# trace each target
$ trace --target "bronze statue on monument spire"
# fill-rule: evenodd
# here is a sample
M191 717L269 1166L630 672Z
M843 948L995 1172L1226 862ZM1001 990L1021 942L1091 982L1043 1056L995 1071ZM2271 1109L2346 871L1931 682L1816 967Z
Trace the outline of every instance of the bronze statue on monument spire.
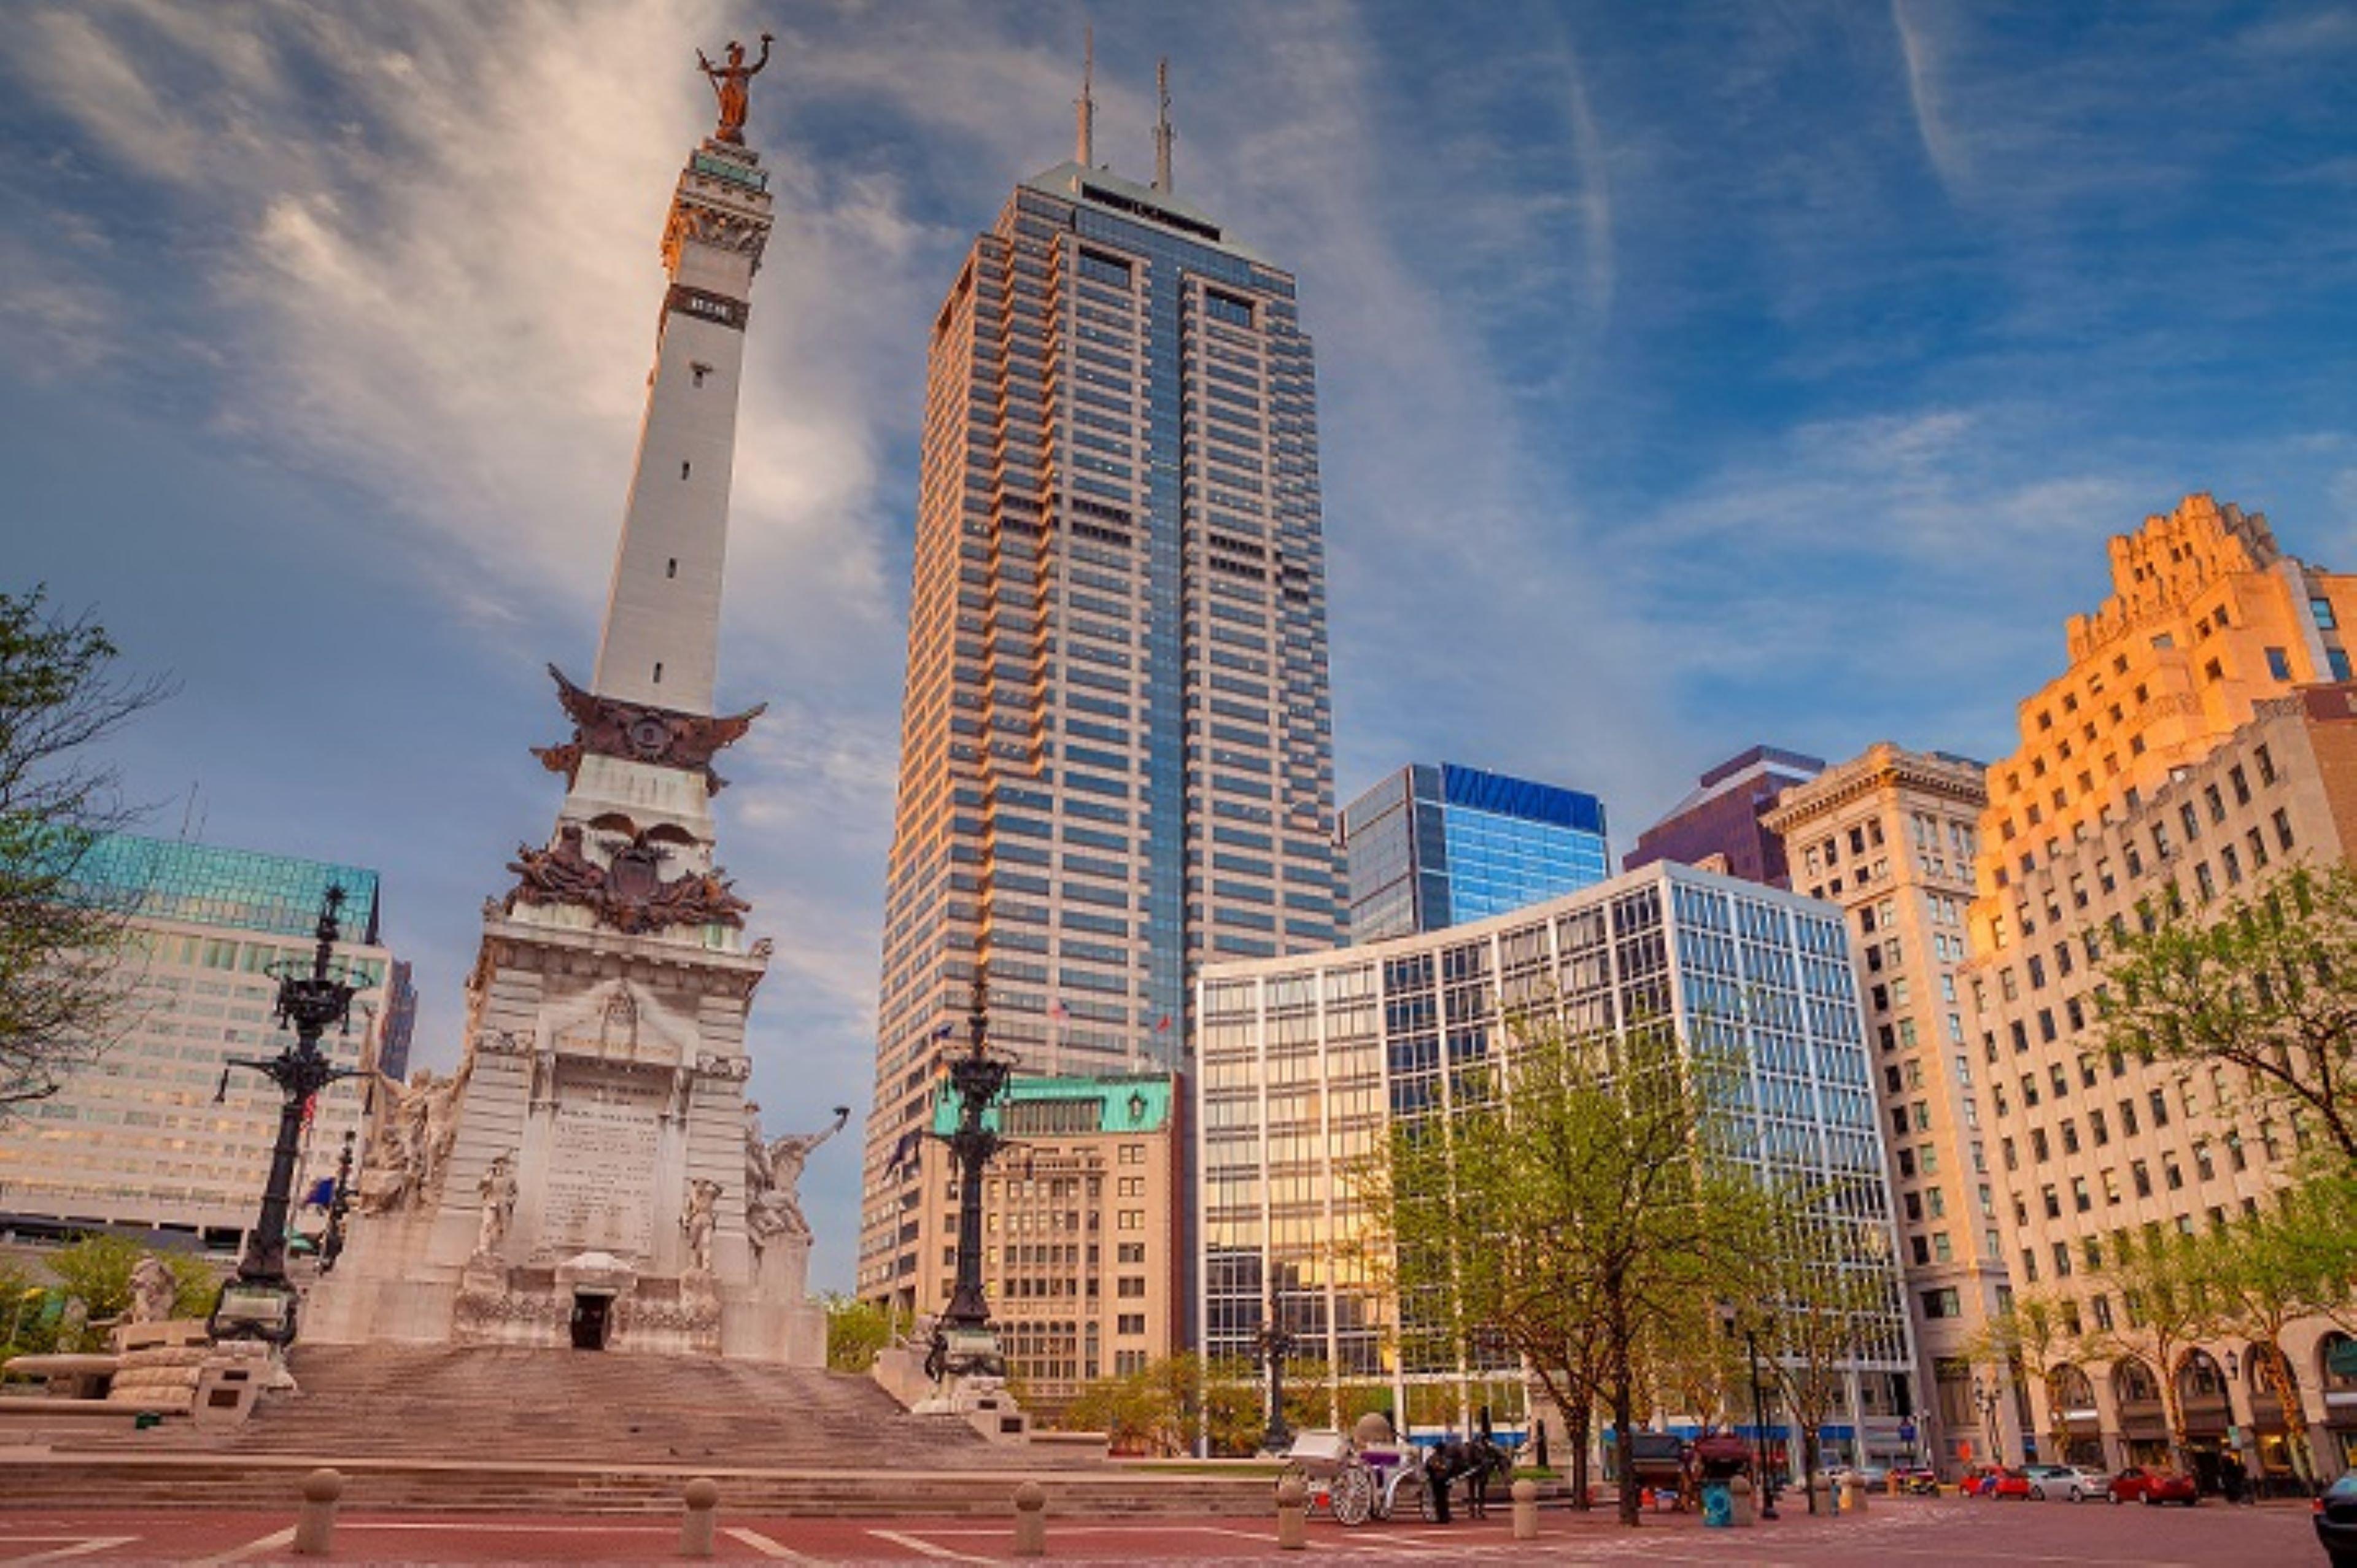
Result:
M746 65L746 51L740 41L731 40L725 50L726 64L716 67L701 50L697 50L700 68L712 83L718 100L719 119L715 139L724 143L741 145L744 142L743 130L748 116L750 80L769 64L773 36L766 31L759 36L762 48L759 59L749 66Z

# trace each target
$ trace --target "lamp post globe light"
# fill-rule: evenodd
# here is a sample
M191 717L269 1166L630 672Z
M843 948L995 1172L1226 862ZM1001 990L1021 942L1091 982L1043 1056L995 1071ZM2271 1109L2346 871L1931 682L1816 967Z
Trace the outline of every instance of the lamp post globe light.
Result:
M320 1051L319 1041L330 1025L348 1035L352 999L359 988L357 972L333 956L346 892L332 885L324 894L311 961L274 963L268 971L279 983L274 1016L281 1026L294 1029L296 1040L269 1060L231 1058L223 1070L221 1092L225 1094L229 1067L253 1070L271 1079L283 1094L279 1122L259 1214L233 1276L223 1284L209 1320L214 1337L260 1338L284 1347L296 1336L296 1292L285 1272L288 1219L296 1166L306 1114L317 1093L335 1081L357 1075L357 1069L337 1067Z

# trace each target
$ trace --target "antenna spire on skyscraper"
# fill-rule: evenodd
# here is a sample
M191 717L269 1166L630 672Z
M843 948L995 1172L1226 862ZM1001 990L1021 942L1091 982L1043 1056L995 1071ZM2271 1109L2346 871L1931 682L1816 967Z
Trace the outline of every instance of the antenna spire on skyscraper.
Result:
M1153 184L1155 189L1167 193L1172 192L1172 151L1175 135L1169 118L1170 100L1168 82L1168 59L1164 56L1157 63L1158 119L1155 134L1156 154L1156 173Z
M1082 94L1077 102L1076 162L1084 169L1093 167L1093 126L1095 107L1092 91L1093 59L1093 24L1084 27L1084 65Z

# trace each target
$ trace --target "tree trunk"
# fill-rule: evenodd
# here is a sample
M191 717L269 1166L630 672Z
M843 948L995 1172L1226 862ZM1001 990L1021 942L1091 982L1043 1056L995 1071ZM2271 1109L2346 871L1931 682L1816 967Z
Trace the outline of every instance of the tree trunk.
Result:
M1819 1465L1819 1424L1812 1418L1802 1427L1803 1458L1804 1462L1803 1481L1810 1513L1814 1513L1817 1509L1818 1490L1814 1485Z
M1571 1465L1574 1508L1585 1511L1592 1508L1589 1448L1592 1433L1592 1407L1583 1399L1577 1415L1566 1410L1564 1413L1566 1426L1566 1440L1572 1444Z
M2173 1467L2188 1475L2193 1474L2189 1459L2187 1433L2175 1369L2163 1358L2160 1382L2166 1419L2169 1435L2171 1463Z
M2287 1447L2296 1476L2305 1490L2314 1493L2313 1457L2309 1449L2309 1430L2299 1398L2287 1375L2287 1361L2273 1336L2267 1342L2270 1380L2274 1386L2285 1423Z
M1633 1467L1632 1443L1634 1396L1630 1358L1624 1346L1615 1352L1612 1378L1612 1412L1619 1464L1618 1515L1623 1526L1636 1527L1641 1520L1641 1497Z

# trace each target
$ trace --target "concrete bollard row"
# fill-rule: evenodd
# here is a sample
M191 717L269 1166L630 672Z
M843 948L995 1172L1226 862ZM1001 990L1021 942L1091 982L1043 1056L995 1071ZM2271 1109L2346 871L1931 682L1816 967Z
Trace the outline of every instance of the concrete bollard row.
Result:
M1035 1481L1026 1480L1016 1488L1014 1498L1016 1519L1013 1555L1019 1557L1040 1557L1046 1554L1045 1490Z
M1755 1489L1749 1477L1737 1475L1727 1482L1732 1505L1730 1523L1735 1529L1753 1526L1757 1519Z
M1526 1477L1514 1481L1511 1488L1512 1538L1519 1541L1534 1540L1538 1535L1537 1485L1531 1479Z
M336 1469L324 1467L307 1474L301 1485L302 1501L292 1547L295 1555L325 1556L331 1554L339 1502L344 1484L344 1477Z
M709 1558L715 1556L717 1506L720 1489L713 1479L698 1477L689 1481L682 1491L685 1510L682 1523L680 1555L686 1558Z
M1306 1519L1308 1508L1308 1489L1299 1475L1286 1475L1280 1479L1275 1490L1276 1517L1275 1541L1277 1549L1290 1551L1305 1550L1307 1546Z
M1855 1473L1845 1476L1841 1484L1841 1512L1852 1514L1864 1514L1867 1509L1868 1492L1860 1478Z

